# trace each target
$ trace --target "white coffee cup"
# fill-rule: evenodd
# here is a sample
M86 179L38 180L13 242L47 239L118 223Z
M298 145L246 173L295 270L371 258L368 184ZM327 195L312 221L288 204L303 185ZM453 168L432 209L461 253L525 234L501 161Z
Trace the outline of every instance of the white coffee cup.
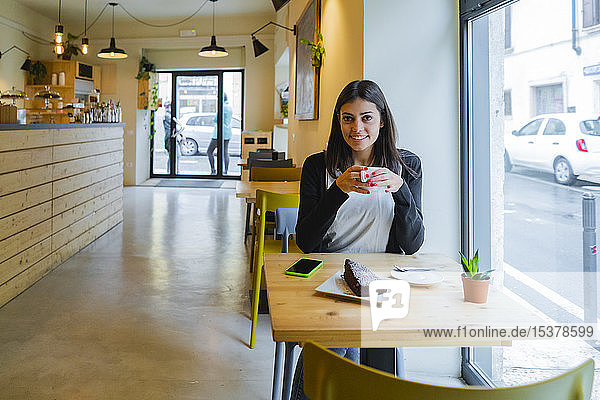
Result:
M359 172L361 172L361 182L367 182L368 179L372 176L373 172L374 172L384 167L367 167L367 169L363 169ZM370 190L384 189L384 186L372 186L374 187L369 187L369 191Z

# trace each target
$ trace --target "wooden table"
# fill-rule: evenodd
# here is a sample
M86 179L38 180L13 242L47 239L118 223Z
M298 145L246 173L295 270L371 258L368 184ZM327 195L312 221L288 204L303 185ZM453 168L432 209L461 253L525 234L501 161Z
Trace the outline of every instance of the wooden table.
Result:
M511 341L506 339L453 337L447 338L424 338L423 328L456 328L460 326L506 328L523 327L546 324L541 316L516 301L501 288L491 286L487 304L466 303L463 298L459 264L450 258L440 255L429 254L406 256L386 253L372 254L344 254L340 253L310 254L310 258L324 260L324 266L310 278L301 278L285 275L284 270L304 254L266 253L264 266L273 338L277 343L275 371L280 376L280 366L283 343L295 343L313 340L327 347L389 348L415 346L487 346L510 345ZM388 278L394 265L400 266L433 268L444 276L444 281L438 285L425 288L411 287L409 312L406 318L381 321L378 331L372 331L369 303L353 302L317 293L314 289L343 267L345 258L350 258L367 266L383 278ZM286 346L286 355L284 379L284 399L288 397L293 361L293 346Z
M298 194L300 187L300 181L283 182L259 181L238 181L236 184L236 197L246 199L246 202L256 202L256 190L259 189L272 192L288 194Z

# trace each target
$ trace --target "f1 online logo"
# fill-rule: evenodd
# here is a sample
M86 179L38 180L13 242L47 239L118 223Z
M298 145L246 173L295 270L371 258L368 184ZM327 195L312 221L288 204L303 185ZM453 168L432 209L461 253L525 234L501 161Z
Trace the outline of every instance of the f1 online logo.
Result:
M406 317L409 309L410 287L407 281L397 280L377 280L370 283L369 288L372 327L373 331L377 330L381 322L386 319L400 319Z

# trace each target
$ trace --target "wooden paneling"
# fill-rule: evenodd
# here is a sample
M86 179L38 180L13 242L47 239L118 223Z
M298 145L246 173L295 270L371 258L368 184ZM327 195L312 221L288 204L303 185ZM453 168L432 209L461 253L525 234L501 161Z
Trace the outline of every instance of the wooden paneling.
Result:
M0 175L0 196L1 196L35 186L41 185L52 181L52 168L51 164L46 166L40 167Z
M123 158L123 152L121 151L112 152L103 154L79 159L57 163L53 165L53 179L55 180L75 175L92 170L113 164L121 162Z
M102 127L102 128L93 129L87 128L77 128L61 129L57 131L53 137L53 144L56 145L71 144L84 142L101 141L111 139L118 139L123 137L123 129L121 128Z
M103 180L122 173L122 162L105 167L64 179L55 181L53 185L53 197L58 197L63 195L93 184L99 180Z
M118 187L122 189L122 181L123 183L122 175L117 175L101 181L89 186L56 198L53 201L53 215L57 215L67 210L103 194L110 190Z
M43 185L35 187L4 196L0 198L0 218L2 218L17 212L31 207L52 199L52 183L48 183Z
M71 129L0 132L0 306L9 301L58 265L116 225L123 220L122 204L123 188L123 129L119 127L79 127Z
M42 241L22 252L0 263L0 284L4 283L25 270L51 253L51 238L47 238Z
M46 220L19 233L0 241L0 263L39 242L51 236L52 232L52 220Z
M60 263L55 261L58 259L57 255L54 253L39 261L21 273L4 283L0 285L0 305L3 305L35 283Z
M0 153L0 174L27 169L52 163L52 147L43 147L45 148L40 148L7 152Z
M52 134L51 130L45 130L25 131L20 130L16 131L0 131L0 152L8 151L21 150L40 147L47 147L52 145Z
M74 144L54 146L53 162L57 162L92 156L93 155L117 151L122 149L122 139L111 139L106 141L94 142L89 142Z
M30 227L50 218L52 214L52 201L48 201L41 204L0 219L0 240L1 240L17 233L25 230Z

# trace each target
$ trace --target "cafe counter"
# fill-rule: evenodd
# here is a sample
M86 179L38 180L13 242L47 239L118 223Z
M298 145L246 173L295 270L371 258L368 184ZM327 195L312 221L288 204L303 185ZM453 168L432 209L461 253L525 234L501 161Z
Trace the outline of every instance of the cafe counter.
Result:
M56 124L0 125L0 307L33 284L54 268L122 221L123 165L123 123L106 123L102 124Z

